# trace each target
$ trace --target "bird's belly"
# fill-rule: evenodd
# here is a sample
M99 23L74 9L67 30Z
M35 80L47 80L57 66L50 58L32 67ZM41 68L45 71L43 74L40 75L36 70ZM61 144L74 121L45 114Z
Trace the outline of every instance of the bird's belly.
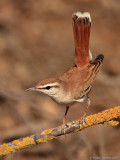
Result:
M76 102L70 99L63 99L51 98L54 100L58 103L61 104L70 104L74 102Z
M85 98L85 96L81 98L76 100L77 99L71 98L66 97L68 98L65 97L58 97L60 98L56 97L51 97L53 100L60 104L72 104L78 102L84 102Z

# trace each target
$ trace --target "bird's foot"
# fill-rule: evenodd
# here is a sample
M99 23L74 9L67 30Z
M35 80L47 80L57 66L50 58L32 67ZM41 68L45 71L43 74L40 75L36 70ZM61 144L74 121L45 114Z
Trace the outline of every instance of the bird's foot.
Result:
M68 126L66 123L64 123L61 125L61 129L64 134L65 136L66 134L66 130Z
M82 119L82 124L84 128L86 123L87 125L87 121L85 120L85 116L83 116L80 118L80 122Z

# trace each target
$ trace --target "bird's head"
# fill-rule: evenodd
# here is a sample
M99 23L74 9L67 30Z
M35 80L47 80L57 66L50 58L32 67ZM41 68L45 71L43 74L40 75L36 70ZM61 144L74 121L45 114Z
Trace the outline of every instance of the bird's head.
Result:
M53 78L50 78L43 80L35 86L31 88L28 88L27 91L38 91L46 94L54 98L60 96L58 95L62 93L61 92L63 89L62 85L63 87L63 82L60 80Z

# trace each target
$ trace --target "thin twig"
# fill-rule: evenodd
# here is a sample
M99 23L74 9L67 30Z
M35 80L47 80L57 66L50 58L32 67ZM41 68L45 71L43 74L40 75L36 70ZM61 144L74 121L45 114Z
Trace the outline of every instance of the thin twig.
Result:
M61 126L58 126L58 127L50 129L47 129L45 130L27 137L21 138L5 144L2 144L0 147L0 155L2 156L7 155L11 153L15 152L18 150L31 146L41 143L41 144L49 141L58 137L59 136L64 135L64 131ZM115 118L120 118L120 106L114 108L112 108L96 114L92 115L89 116L85 118L85 121L88 123L84 125L84 128L81 120L74 121L67 123L67 126L65 130L65 134L68 134L72 132L77 132L94 125L106 123L113 126L117 126L119 123L118 121L114 121Z

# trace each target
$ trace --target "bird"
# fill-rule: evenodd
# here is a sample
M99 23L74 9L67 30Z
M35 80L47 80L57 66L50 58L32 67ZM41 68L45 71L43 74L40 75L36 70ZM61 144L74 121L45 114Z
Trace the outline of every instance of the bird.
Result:
M66 121L67 114L70 106L75 103L79 102L83 102L87 99L87 103L85 111L81 117L81 118L83 125L87 123L85 119L88 109L91 103L89 96L88 96L90 92L94 82L103 62L104 56L103 54L99 54L94 60L91 52L89 48L90 37L91 27L91 20L90 13L88 12L80 13L82 12L77 12L72 15L72 22L74 38L75 48L75 65L73 66L57 78L48 78L41 81L36 85L33 87L26 89L29 91L36 91L41 92L49 96L55 101L60 104L64 104L66 107L65 113L64 114L62 126L67 126Z

